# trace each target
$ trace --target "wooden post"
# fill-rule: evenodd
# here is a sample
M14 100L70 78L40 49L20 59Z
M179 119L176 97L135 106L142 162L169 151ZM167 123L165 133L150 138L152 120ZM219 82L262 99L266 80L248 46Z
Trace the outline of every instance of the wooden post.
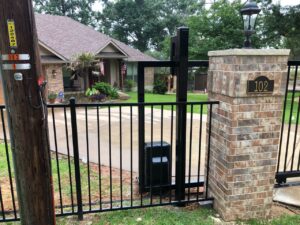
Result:
M41 75L41 68L36 29L32 4L32 0L16 0L10 1L4 0L0 0L0 43L1 63L3 86L10 127L11 143L15 169L15 174L22 225L55 225L55 218L53 192L51 177L49 146L48 138L47 119L47 109L42 101L43 95L39 90L38 80Z

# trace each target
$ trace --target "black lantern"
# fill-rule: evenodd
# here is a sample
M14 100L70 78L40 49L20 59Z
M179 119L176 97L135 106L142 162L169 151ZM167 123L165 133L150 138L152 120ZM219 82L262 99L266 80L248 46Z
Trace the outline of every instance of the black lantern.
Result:
M253 47L251 45L250 36L255 32L254 27L255 29L255 24L257 16L261 10L257 5L255 1L251 0L248 0L244 6L240 11L241 14L243 19L244 25L244 30L246 38L245 42L244 43L244 48L249 48Z

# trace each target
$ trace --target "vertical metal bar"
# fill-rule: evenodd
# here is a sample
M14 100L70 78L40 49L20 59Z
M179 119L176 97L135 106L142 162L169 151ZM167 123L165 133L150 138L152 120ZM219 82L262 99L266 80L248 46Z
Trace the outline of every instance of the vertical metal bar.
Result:
M177 108L177 112L176 135L176 192L175 190L176 200L180 202L185 199L185 176L186 154L186 105L179 104ZM179 62L179 66L177 70L177 89L176 98L177 102L187 102L187 90L188 68L188 37L189 29L183 27L178 29L177 33L176 54L175 52L176 58ZM185 205L180 203L177 205Z
M2 194L1 185L0 186L0 203L2 215L3 220L4 222L6 218L5 215L5 211L4 207Z
M88 181L88 191L89 207L90 212L91 210L91 195L90 178L90 169L89 152L89 138L88 123L88 119L87 106L85 106L85 112L86 128L86 139L87 155L87 165Z
M11 197L12 197L12 201L14 213L15 220L17 217L16 208L14 192L14 188L12 178L12 174L10 161L8 145L7 138L5 123L4 117L3 108L1 108L1 116L2 124L3 134L5 146L6 157L8 169L9 178Z
M119 108L119 121L120 125L119 123L120 133L120 190L121 200L120 198L121 202L121 208L123 208L123 192L122 175L122 110L120 105Z
M174 117L173 119L174 111L174 106L172 103L171 108L171 133L170 148L171 148L170 151L170 164L169 168L170 170L169 191L169 203L173 202L172 201L172 168L173 162L172 164L173 158L173 121Z
M139 104L138 108L139 114L138 112L138 117L139 141L139 190L141 194L141 205L143 205L143 196L144 188L145 180L144 182L145 177L144 158L144 153L145 133L145 109L143 104ZM138 102L140 103L144 103L144 69L143 65L140 61L138 64Z
M295 130L293 145L292 159L291 164L290 170L293 171L294 160L296 147L296 142L298 127L299 118L300 108L300 97L299 95L298 102L298 106L296 119Z
M176 37L171 37L171 41L170 52L170 61L175 61L176 54L175 50L176 46ZM176 71L174 67L171 67L170 70L170 74L174 76L175 74L176 76Z
M295 91L297 79L297 74L298 66L296 66L295 78L294 79L293 89L291 103L290 113L288 129L287 140L286 149L284 165L284 172L285 172L287 168L286 169L287 160L289 149L289 144L290 132L292 120L293 113L294 101Z
M69 139L68 125L66 111L66 107L64 107L64 113L65 127L66 141L67 147L68 163L69 180L70 187L71 201L72 209L72 213L74 213L74 208L73 191L72 176L71 167L70 156Z
M202 118L203 110L203 106L201 103L200 108L200 117L199 134L199 147L198 160L197 177L197 183L199 184L200 180L200 173L201 157L201 153L202 137ZM199 185L197 187L197 200L199 200Z
M162 179L163 169L162 171L163 163L163 113L164 107L165 106L161 105L161 125L160 130L161 128L161 135L160 133L161 138L160 145L160 164L161 162L160 167L160 204L162 204L162 192L163 186Z
M63 203L61 187L61 183L60 170L58 154L57 139L56 129L55 116L54 109L53 107L51 111L52 113L53 127L54 135L55 151L56 160L56 164L58 180L59 194L60 200L60 204L61 214L63 214Z
M188 179L189 185L191 182L191 164L192 160L191 162L192 154L192 142L193 126L193 105L191 105L191 110L190 127L190 138L189 143L190 141L189 146L189 172ZM190 186L188 188L188 201L190 201Z
M149 160L147 163L151 162L150 163L150 179L149 177L150 181L150 205L154 204L153 203L153 165L152 161L153 155L153 105L151 105L151 146L150 155L147 151L147 158L149 154L150 158L151 159L147 159Z
M110 177L109 175L110 181L110 209L112 209L112 203L113 205L112 196L112 154L111 150L112 152L111 143L111 108L112 107L108 106L109 125L109 169Z
M288 71L286 85L285 96L284 101L284 105L282 117L281 135L280 138L279 148L279 152L277 166L277 174L279 171L280 165L281 165L280 161L281 159L282 145L283 133L285 122L286 105L287 101L288 91L289 82L290 74L290 66L291 68L290 64L288 67Z
M75 98L71 98L70 101L71 122L72 130L72 135L74 160L75 176L76 187L77 205L77 212L78 218L79 220L83 220L82 198L81 182L80 169L79 153L78 142L78 136L77 123L76 106L76 102Z
M98 174L99 194L99 205L101 211L102 209L102 188L101 185L102 187L101 177L102 179L101 168L101 156L100 139L100 127L99 110L99 106L97 106L97 129L98 151Z
M132 106L130 106L130 187L131 191L130 196L131 204L131 208L133 205L133 127L132 114L133 114L132 110Z
M207 160L206 164L207 162L206 169L206 185L205 198L208 198L208 193L209 177L209 170L210 154L211 137L211 131L212 115L212 109L213 105L211 104L208 105L210 106L209 109L210 109L209 114L209 124L208 141Z

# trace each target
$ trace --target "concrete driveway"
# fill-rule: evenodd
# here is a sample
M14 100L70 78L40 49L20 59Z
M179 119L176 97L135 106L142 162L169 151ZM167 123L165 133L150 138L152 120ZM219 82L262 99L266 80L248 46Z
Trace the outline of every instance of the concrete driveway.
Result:
M134 172L138 172L138 111L137 107L132 107L132 115L129 107L122 107L121 116L121 134L120 131L120 114L119 107L111 108L111 130L111 138L109 135L109 117L108 108L103 108L99 109L99 135L97 124L97 110L94 108L89 108L86 113L84 108L77 109L78 138L80 159L85 162L90 161L88 162L99 163L99 151L100 153L100 164L109 166L110 162L109 152L111 148L111 163L112 167L131 171L131 165ZM70 111L66 112L68 135L66 135L66 131L64 113L63 109L55 109L55 119L57 147L55 143L53 121L51 111L49 111L49 128L50 144L51 150L64 154L68 154L67 141L69 141L69 147L70 155L73 155L73 149L70 116ZM172 161L173 175L175 170L175 142L176 112L173 113L173 133L171 132L172 114L171 110L164 110L161 118L161 109L153 109L153 141L165 141L172 144ZM189 150L191 146L191 175L197 175L199 152L199 140L200 114L194 114L192 122L192 138L190 143L190 129L191 115L190 112L187 116L187 174L189 170ZM207 117L203 114L202 122L201 155L201 174L204 174L206 143L206 123ZM151 108L145 108L145 141L151 141ZM132 134L131 131L131 117L132 119ZM131 163L131 151L132 153L132 166ZM161 130L161 122L163 126Z

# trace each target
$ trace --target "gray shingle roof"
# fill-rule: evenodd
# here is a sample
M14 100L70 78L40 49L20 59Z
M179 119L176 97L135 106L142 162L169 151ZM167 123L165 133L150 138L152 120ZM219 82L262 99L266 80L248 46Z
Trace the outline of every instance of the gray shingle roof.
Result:
M65 60L69 60L76 55L84 52L88 52L92 53L97 54L99 50L106 46L109 42L113 42L128 55L127 61L152 61L157 60L121 42L106 35L96 31L92 28L88 26L82 24L68 17L43 14L35 14L38 36L39 41L48 48L62 56Z

